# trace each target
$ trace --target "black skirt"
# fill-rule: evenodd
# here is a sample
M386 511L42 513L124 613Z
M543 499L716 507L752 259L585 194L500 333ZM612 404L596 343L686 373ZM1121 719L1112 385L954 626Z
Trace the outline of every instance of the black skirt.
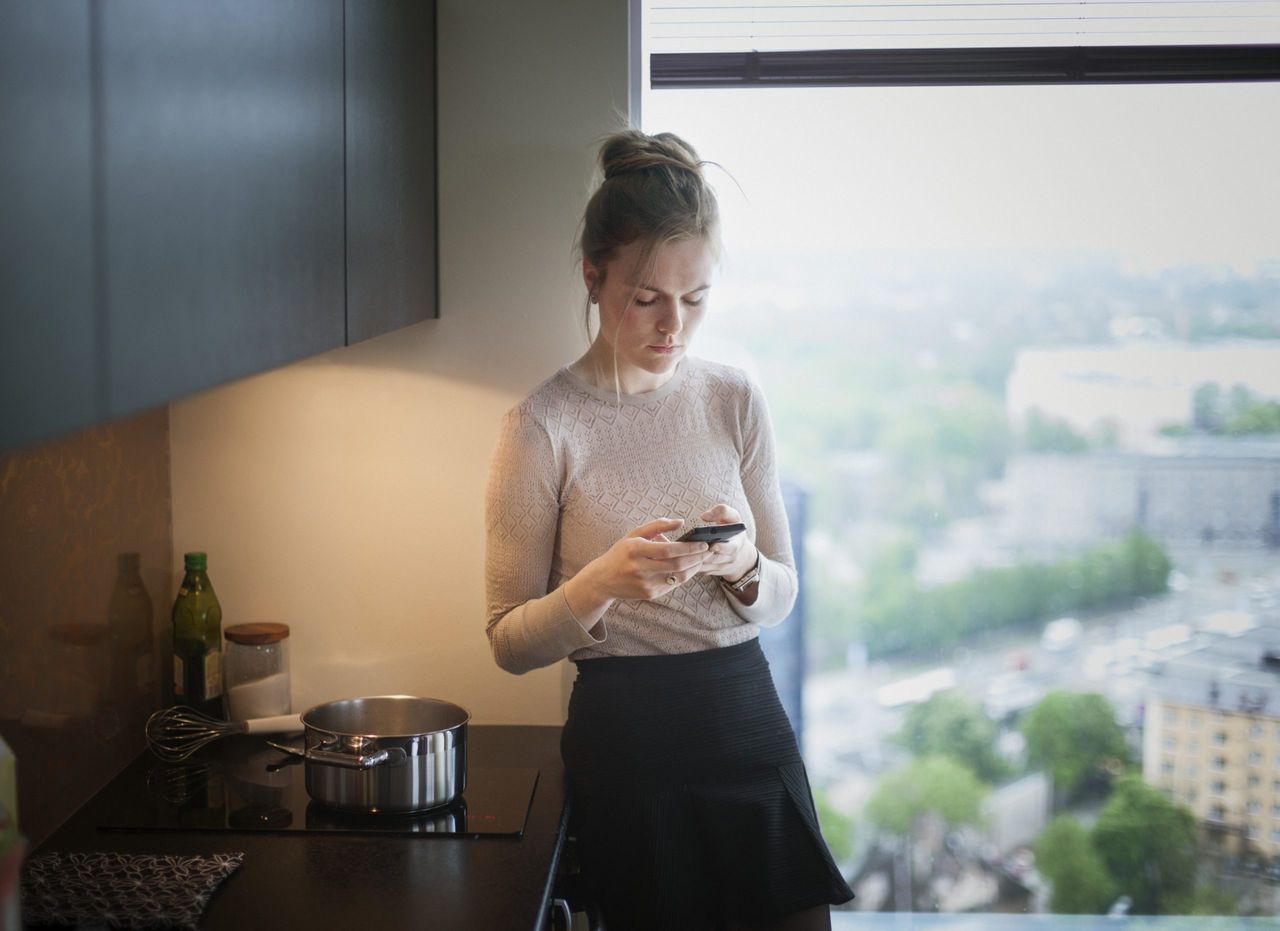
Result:
M593 659L579 662L561 746L573 796L571 831L576 837L586 892L600 904L610 931L629 929L710 929L730 919L749 925L820 905L844 903L853 897L822 838L804 765L757 639L735 646L688 654Z

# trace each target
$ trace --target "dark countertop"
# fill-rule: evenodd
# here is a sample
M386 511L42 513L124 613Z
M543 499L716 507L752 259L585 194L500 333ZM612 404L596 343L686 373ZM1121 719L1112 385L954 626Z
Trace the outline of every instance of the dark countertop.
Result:
M192 853L245 852L244 865L217 890L201 922L201 929L419 927L450 929L541 929L548 909L568 818L563 767L559 755L560 727L471 725L468 734L469 767L533 767L540 770L522 837L434 837L429 836L159 831L147 833L100 830L104 793L94 797L46 840L36 852L104 851L138 853Z

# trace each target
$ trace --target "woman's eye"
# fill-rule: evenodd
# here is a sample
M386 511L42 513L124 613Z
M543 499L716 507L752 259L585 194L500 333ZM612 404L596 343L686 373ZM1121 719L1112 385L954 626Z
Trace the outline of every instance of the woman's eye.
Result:
M690 298L686 298L684 302L686 305L697 306L703 302L705 295L700 294L696 297Z
M637 297L635 301L637 305L646 307L654 305L657 301L657 298L650 298L646 299Z

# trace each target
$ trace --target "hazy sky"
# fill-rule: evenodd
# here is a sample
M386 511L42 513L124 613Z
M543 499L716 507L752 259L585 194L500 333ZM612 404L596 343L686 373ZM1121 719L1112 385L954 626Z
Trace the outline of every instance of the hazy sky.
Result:
M703 157L723 164L746 194L724 175L712 173L721 198L729 249L995 248L1082 249L1112 252L1136 268L1155 268L1187 261L1227 263L1248 274L1259 261L1280 259L1280 84L949 88L790 89L644 92L643 123L647 131L672 130L691 140Z

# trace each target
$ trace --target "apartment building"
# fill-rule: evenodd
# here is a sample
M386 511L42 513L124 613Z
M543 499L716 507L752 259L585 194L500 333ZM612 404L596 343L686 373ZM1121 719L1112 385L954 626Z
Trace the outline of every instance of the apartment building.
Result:
M1262 626L1233 637L1206 635L1197 647L1184 655L1166 660L1151 676L1144 723L1143 752L1143 777L1192 809L1211 841L1222 846L1226 852L1259 854L1269 858L1280 858L1280 626Z
M1141 530L1170 545L1207 544L1263 549L1280 548L1280 443L1273 439L1219 438L1170 442L1160 449L1142 453L1098 452L1073 455L1036 454L1013 456L1008 463L1004 482L1005 528L1009 538L1025 546L1078 547Z

